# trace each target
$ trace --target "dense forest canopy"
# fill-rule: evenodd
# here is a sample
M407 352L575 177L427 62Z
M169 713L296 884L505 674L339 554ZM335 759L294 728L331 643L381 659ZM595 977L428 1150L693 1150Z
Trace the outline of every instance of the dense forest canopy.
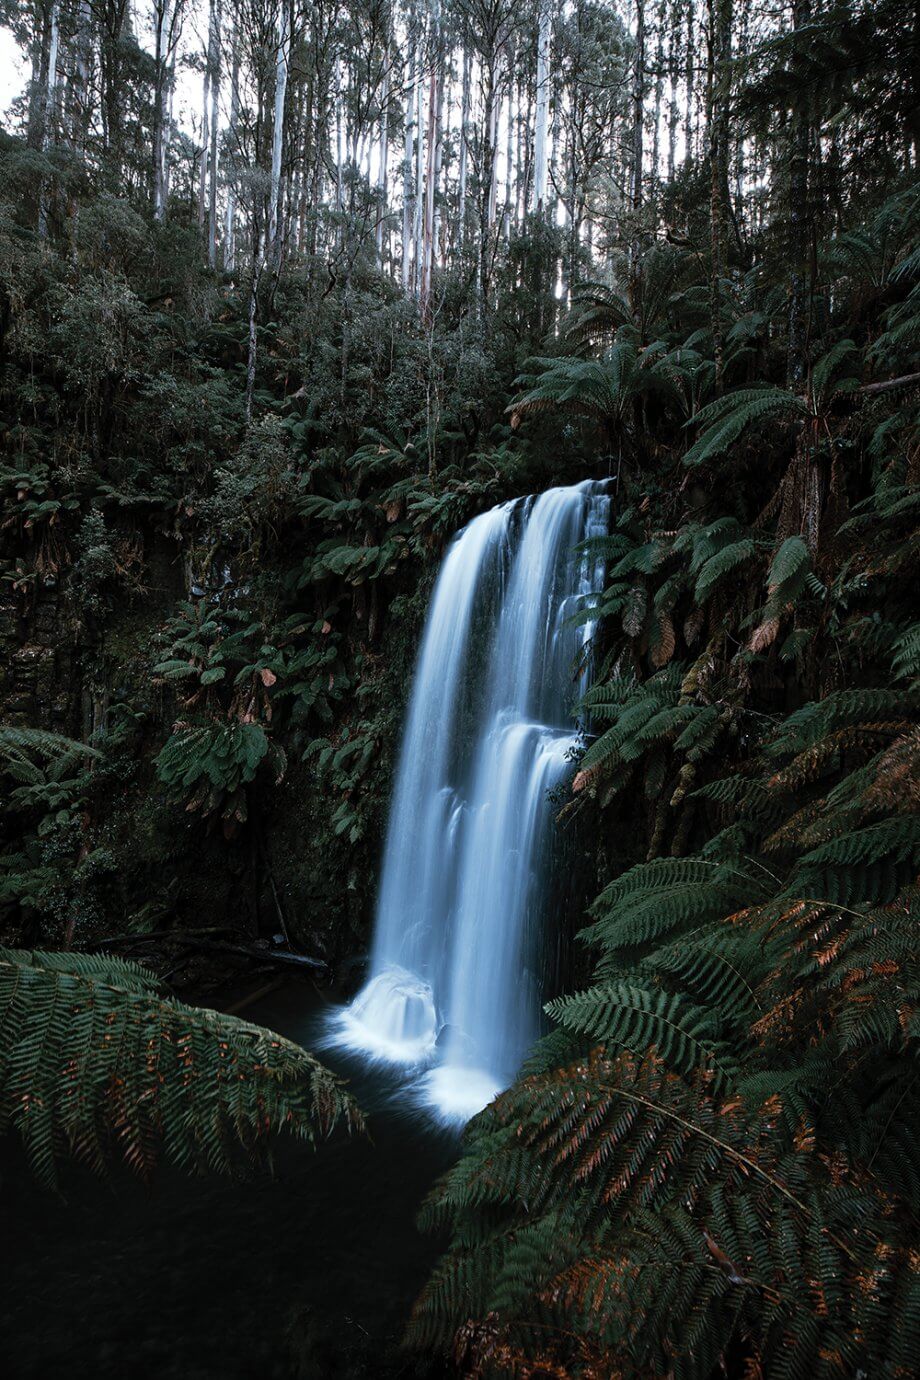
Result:
M366 952L395 748L426 600L447 539L468 519L506 498L608 476L613 505L603 593L578 615L596 624L582 744L557 807L595 896L541 1041L515 1084L478 1117L424 1213L450 1241L409 1322L409 1345L466 1377L910 1377L920 1354L920 944L914 924L920 837L920 560L920 6L896 0L564 0L139 0L2 1L0 20L25 66L0 131L0 1127L18 1131L36 1172L53 1184L68 1153L151 1172L160 1154L185 1167L236 1168L283 1128L306 1138L362 1116L339 1081L293 1043L175 997L215 999L229 962L311 963L353 990L355 960Z

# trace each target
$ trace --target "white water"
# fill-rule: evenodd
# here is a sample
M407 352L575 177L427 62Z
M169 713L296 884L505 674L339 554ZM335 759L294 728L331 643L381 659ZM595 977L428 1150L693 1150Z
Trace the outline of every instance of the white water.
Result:
M454 538L443 563L429 609L402 744L385 850L369 979L352 1004L336 1016L336 1039L351 1048L412 1070L422 1099L447 1120L466 1120L510 1082L540 1030L543 920L547 906L549 835L554 810L547 794L563 777L576 735L571 706L584 688L584 658L592 626L574 627L569 620L586 595L598 591L602 565L573 549L587 537L606 531L610 503L600 485L588 482L500 506L475 519Z

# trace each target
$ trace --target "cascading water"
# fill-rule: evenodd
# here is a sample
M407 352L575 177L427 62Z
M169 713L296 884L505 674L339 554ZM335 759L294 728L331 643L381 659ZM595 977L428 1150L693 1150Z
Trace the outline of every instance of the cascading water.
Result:
M553 813L548 793L563 775L575 735L571 709L584 681L584 653L592 626L574 626L571 616L602 579L601 562L575 548L586 538L606 531L610 503L602 484L589 482L502 505L475 519L455 537L444 560L428 613L400 755L386 845L369 980L351 1004L336 1016L336 1039L373 1057L425 1071L420 1085L424 1099L448 1119L467 1119L509 1084L540 1029L542 920L546 897L548 838Z

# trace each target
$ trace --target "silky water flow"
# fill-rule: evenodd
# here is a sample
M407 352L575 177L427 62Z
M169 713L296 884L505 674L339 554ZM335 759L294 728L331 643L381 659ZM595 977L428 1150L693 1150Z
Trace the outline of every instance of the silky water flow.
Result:
M572 617L601 586L603 561L579 545L608 531L609 503L604 484L588 481L499 505L459 531L446 553L429 607L404 730L386 841L369 977L355 999L333 1017L333 1040L374 1059L407 1067L409 1090L443 1121L464 1122L511 1082L541 1026L542 963L553 805L548 795L564 774L577 737L572 708L584 688L586 651L593 627Z

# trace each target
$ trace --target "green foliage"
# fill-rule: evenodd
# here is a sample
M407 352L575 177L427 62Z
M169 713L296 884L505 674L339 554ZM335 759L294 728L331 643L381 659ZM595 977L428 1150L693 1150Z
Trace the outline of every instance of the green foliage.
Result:
M37 803L55 807L68 797L88 763L99 759L100 753L91 746L45 730L0 724L0 771L17 783L8 797L11 804L25 809Z
M264 729L257 723L236 722L198 726L187 724L178 725L156 760L157 776L176 798L188 801L185 808L209 814L220 813L227 835L247 819L248 811L245 787L252 783L261 764L266 759L277 784L284 772L285 760L282 750L270 743Z
M685 454L684 463L689 466L697 466L722 455L754 424L789 421L805 415L805 406L799 399L784 390L767 387L735 391L701 409L693 419L693 425L705 428L699 438Z
M591 731L563 811L598 830L602 887L581 936L596 958L593 980L547 1005L555 1029L532 1054L518 1081L471 1124L460 1161L433 1193L423 1219L450 1234L450 1246L420 1298L410 1331L417 1345L464 1344L483 1374L596 1376L909 1376L920 1341L920 1281L915 1244L920 1205L920 1081L917 1076L920 963L916 925L920 793L915 590L918 575L915 335L886 330L884 352L855 326L862 292L898 296L885 321L913 319L917 202L895 198L869 225L824 247L839 296L826 311L800 389L787 388L782 367L740 380L723 359L723 394L712 398L695 378L689 452L677 440L673 404L663 405L645 456L663 444L673 467L626 477L613 533L590 546L607 560L606 589L580 617L601 620L595 678L580 707ZM518 404L521 416L551 408L612 416L607 365L583 358L547 362ZM578 341L609 332L617 309L598 300ZM883 357L898 387L863 382Z
M667 992L655 987L641 987L629 982L609 982L581 993L559 999L548 1006L549 1014L566 1029L641 1053L654 1046L665 1063L679 1072L687 1072L698 1067L711 1066L718 1082L733 1081L729 1065L733 1062L730 1052L719 1040L720 1025L715 1009L692 1006L682 995Z
M0 725L0 779L5 778L0 823L17 841L17 846L0 853L0 909L16 908L33 916L52 916L57 928L72 931L80 908L79 894L86 879L107 861L103 850L87 849L84 824L88 801L93 789L93 773L103 758L95 747L45 730Z
M533 1355L535 1327L549 1330L580 1373L566 1339L584 1334L614 1374L709 1376L723 1364L781 1373L906 1375L920 1335L920 1281L913 1241L920 1200L920 1163L914 1131L920 1107L916 1069L920 975L912 910L916 905L918 748L915 727L884 716L907 707L895 691L849 691L796 711L773 729L731 792L719 781L694 792L749 823L743 837L724 829L697 856L656 858L614 877L594 906L595 922L583 936L600 949L597 983L546 1008L569 1036L569 1045L547 1041L547 1057L475 1122L462 1159L434 1193L428 1215L453 1226L453 1245L419 1301L412 1336L425 1344L452 1332L465 1317L494 1317L509 1346ZM820 753L828 739L838 741L818 794L802 805L784 769L803 752ZM841 730L854 746L861 731L885 742L865 763L838 755Z
M435 1224L446 1216L464 1223L456 1243L422 1294L411 1330L414 1339L428 1344L450 1334L460 1316L495 1317L511 1345L531 1355L547 1338L590 1333L593 1352L607 1360L608 1374L707 1377L727 1358L775 1374L837 1375L855 1371L872 1355L880 1375L907 1374L917 1338L918 1269L907 1230L881 1212L877 1191L841 1168L831 1183L811 1145L812 1128L799 1122L797 1151L780 1131L784 1107L777 1092L767 1101L714 1098L706 1083L684 1083L653 1060L607 1053L601 1048L552 1073L527 1077L483 1114L469 1139L465 1157L435 1191L427 1213Z
M679 410L681 398L678 383L687 365L678 352L671 353L659 342L640 349L634 328L624 326L618 332L614 342L602 358L596 361L567 357L532 359L529 371L518 378L517 385L523 389L508 407L514 428L526 417L547 410L570 411L590 419L602 427L607 440L634 445L635 405L642 398L655 397Z
M317 778L340 799L329 820L335 836L346 836L350 844L356 844L364 835L367 825L365 796L372 783L372 773L379 757L382 726L377 723L361 721L353 727L345 727L337 744L321 738L310 742L304 754L304 760L315 761Z
M100 1171L119 1159L147 1179L162 1156L185 1170L234 1172L267 1159L271 1137L283 1131L310 1143L340 1122L360 1127L360 1115L339 1081L298 1045L237 1018L182 1005L161 995L155 978L137 965L91 955L27 953L0 949L0 1133L15 1131L21 1138L32 1169L45 1184L56 1186L60 1159L70 1153Z
M285 865L280 891L339 954L366 922L391 754L424 593L450 534L491 503L602 473L615 481L615 530L592 546L607 562L606 588L578 617L594 624L595 682L581 707L588 733L569 803L600 876L585 940L597 970L550 1007L557 1025L518 1083L481 1120L432 1209L454 1241L418 1312L417 1336L455 1344L456 1367L474 1376L910 1375L917 1349L916 1219L920 1202L916 911L919 291L918 194L910 176L915 85L905 75L905 6L846 2L774 32L775 15L734 29L730 64L711 45L710 128L671 177L630 181L627 75L643 69L630 32L602 7L572 7L554 25L568 226L534 215L500 235L440 205L444 258L425 309L403 294L371 243L381 207L356 166L336 207L310 205L255 289L252 410L247 407L254 206L260 205L267 110L241 120L241 146L221 155L221 195L237 176L238 260L232 273L206 269L187 144L172 147L173 193L164 224L149 216L151 63L132 36L105 49L101 13L91 6L93 95L117 96L79 132L83 25L60 24L67 93L52 140L0 135L0 580L3 716L65 734L16 729L0 735L0 920L21 951L0 961L13 1100L2 1105L46 1172L57 1147L150 1160L150 1136L194 1164L262 1144L264 1106L309 1127L306 1056L163 1002L143 972L104 961L32 954L31 946L221 907L229 885L239 903ZM362 49L349 18L320 41L314 11L292 70L293 110L325 108L323 78ZM647 6L646 74L693 70L685 16ZM259 820L231 875L219 837L181 826L183 807L235 832ZM527 86L534 14L522 12L500 54ZM343 85L357 146L379 114L350 65ZM740 196L732 170L719 194L710 161L744 152ZM41 60L50 25L26 13L16 23ZM474 130L468 200L482 194L483 144ZM802 200L792 156L797 130L807 134ZM718 147L723 95L730 148Z

